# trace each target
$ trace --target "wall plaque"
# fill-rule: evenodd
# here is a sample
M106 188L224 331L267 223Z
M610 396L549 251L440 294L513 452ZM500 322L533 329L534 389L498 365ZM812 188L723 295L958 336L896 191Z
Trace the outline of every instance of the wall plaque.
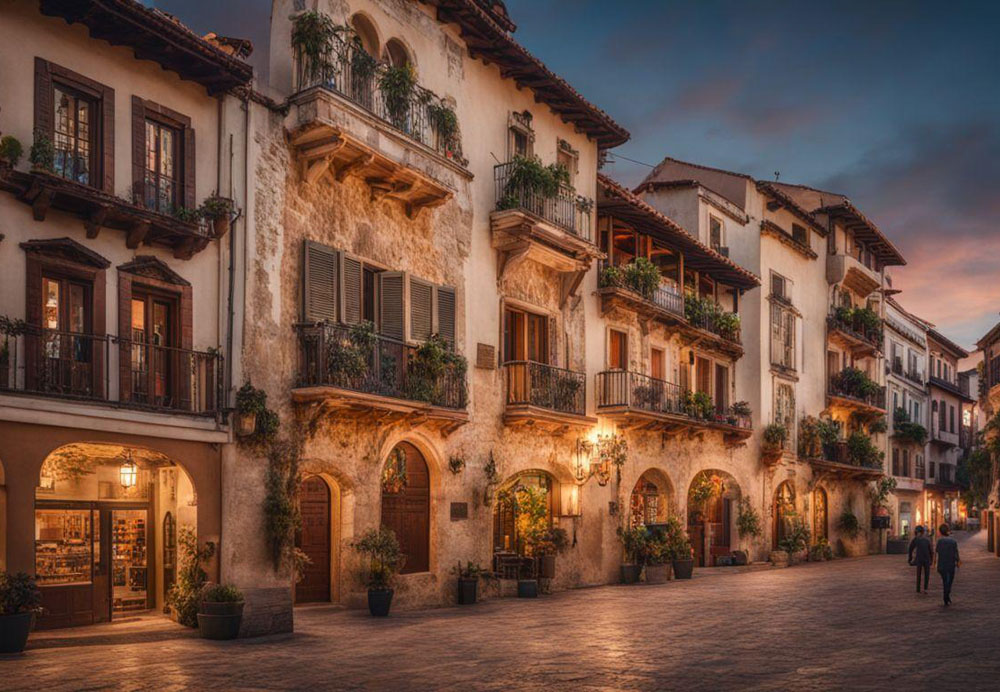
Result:
M452 521L467 519L469 515L468 506L468 502L452 502L450 506L450 517Z

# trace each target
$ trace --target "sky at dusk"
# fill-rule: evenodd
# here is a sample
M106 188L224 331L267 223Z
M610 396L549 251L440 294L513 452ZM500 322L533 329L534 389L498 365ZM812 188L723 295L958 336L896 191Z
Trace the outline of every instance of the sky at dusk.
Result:
M666 156L743 172L759 178L806 184L845 194L874 220L901 250L909 265L891 270L901 303L967 348L1000 319L1000 80L1000 3L890 0L827 3L600 0L506 0L521 43L632 132L632 140L614 152L651 165ZM262 59L267 47L270 0L155 0L156 5L197 29L252 38ZM618 157L605 171L629 185L637 183L649 169Z

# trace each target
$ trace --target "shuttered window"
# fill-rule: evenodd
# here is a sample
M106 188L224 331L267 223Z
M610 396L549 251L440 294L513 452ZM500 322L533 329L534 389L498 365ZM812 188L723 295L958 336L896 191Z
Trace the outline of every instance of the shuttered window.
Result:
M402 341L405 337L404 306L404 281L405 277L402 272L383 272L378 275L379 285L380 310L382 322L381 331L385 336Z
M362 317L362 288L363 284L362 273L362 263L359 258L341 252L342 290L342 321L346 324L356 324L360 322Z
M410 340L423 341L429 338L433 332L433 299L434 289L433 285L410 276Z
M337 301L339 278L339 253L330 247L307 240L305 244L304 258L303 319L308 322L327 320L333 321L337 320Z
M437 290L437 298L438 334L454 349L456 346L456 300L455 289L450 287L440 286Z

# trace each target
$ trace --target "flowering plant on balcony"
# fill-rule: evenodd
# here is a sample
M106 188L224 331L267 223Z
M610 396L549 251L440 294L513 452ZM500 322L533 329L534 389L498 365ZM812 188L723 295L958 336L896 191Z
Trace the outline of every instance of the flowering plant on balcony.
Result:
M619 287L626 288L641 295L647 299L651 299L661 283L661 274L659 268L648 259L643 257L638 257L631 262L621 266L607 265L601 270L600 283L602 287Z
M739 337L740 319L738 314L725 311L713 300L709 298L701 298L689 292L685 297L685 319L696 327L707 329L727 339L736 341Z
M839 426L835 421L827 419L820 419L814 416L807 416L800 421L799 440L799 456L812 459L829 458L833 455L828 453L830 446L836 443L839 437Z
M880 450L872 441L870 437L861 431L855 431L847 438L847 459L853 465L868 468L881 469L883 465L884 451Z
M895 409L893 419L893 437L904 442L910 442L919 446L923 446L926 442L928 435L926 428L918 423L912 422L909 415L905 409L899 407Z
M687 390L683 393L681 404L684 413L689 417L704 420L710 419L714 413L714 404L708 394L704 392L694 392Z
M569 173L565 166L558 164L543 165L537 156L527 156L515 155L510 163L510 169L503 196L497 205L500 210L516 208L522 205L525 195L533 195L546 199L556 198L562 185L569 185Z
M866 400L877 396L881 389L879 385L875 382L862 370L848 366L832 377L832 383L837 393L856 398Z
M297 16L293 21L291 45L302 63L303 75L311 82L326 76L332 71L334 65L331 56L334 38L344 29L337 26L326 14L316 11L307 11Z

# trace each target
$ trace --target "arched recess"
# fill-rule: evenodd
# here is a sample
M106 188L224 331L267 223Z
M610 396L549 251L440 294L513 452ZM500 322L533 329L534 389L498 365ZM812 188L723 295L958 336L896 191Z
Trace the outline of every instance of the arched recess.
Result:
M415 65L411 52L404 43L400 39L393 37L386 42L384 52L383 59L389 64L394 67L402 67L407 64Z
M829 520L828 497L824 488L820 487L816 487L813 492L813 519L812 536L813 542L818 542L822 539L829 540Z
M381 53L381 43L376 25L369 16L361 12L357 12L350 18L349 23L357 36L364 51L373 58L378 59Z
M412 443L403 441L397 444L390 452L383 468L381 479L381 525L394 531L405 556L405 562L401 570L402 574L430 571L430 472L424 455Z
M787 480L781 483L775 491L772 512L773 520L772 541L773 549L777 550L791 528L791 523L796 516L795 502L796 498L794 486L791 481Z
M178 569L178 546L183 544L182 536L190 534L203 544L198 532L198 493L188 472L163 453L140 446L88 442L63 445L48 454L39 471L34 504L34 570L42 590L44 611L37 622L40 629L105 622L145 611L161 612Z
M542 505L542 520L548 528L552 527L554 518L558 512L560 489L558 482L549 472L533 469L519 472L507 478L498 488L493 510L493 552L495 569L505 578L518 578L530 551L523 535L529 521L526 507Z
M342 499L340 487L333 478L324 474L305 474L302 480L299 492L299 505L301 520L301 527L296 536L296 547L303 551L310 559L300 579L295 585L295 603L322 602L335 602L339 600L340 562L339 547L341 543L341 513Z
M630 496L629 511L629 523L633 526L641 524L650 525L664 522L674 510L673 503L673 487L669 477L662 471L651 467L641 474L633 488Z
M695 553L695 560L701 566L713 566L717 557L728 556L734 547L736 506L741 494L740 486L731 474L717 469L708 469L700 472L694 476L688 491L688 534Z

